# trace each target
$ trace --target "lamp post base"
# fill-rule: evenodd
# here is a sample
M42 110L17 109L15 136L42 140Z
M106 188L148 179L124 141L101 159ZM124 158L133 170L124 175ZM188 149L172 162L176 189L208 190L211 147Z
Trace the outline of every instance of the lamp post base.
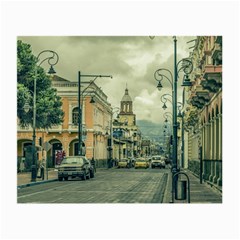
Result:
M36 182L37 174L37 170L36 165L32 165L31 170L31 182Z

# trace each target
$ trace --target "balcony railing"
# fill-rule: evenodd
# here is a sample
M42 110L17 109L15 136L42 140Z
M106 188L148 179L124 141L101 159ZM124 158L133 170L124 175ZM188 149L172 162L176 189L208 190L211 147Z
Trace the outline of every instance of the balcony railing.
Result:
M69 124L68 127L68 131L73 132L78 132L78 125L76 124Z
M22 132L22 131L26 132L30 132L31 131L32 133L33 130L31 126L30 125L28 126L22 127L19 125L17 125L17 131Z
M205 89L211 92L217 92L222 86L222 66L220 65L217 66L213 65L206 65L205 67L203 76L204 80L201 81L201 85L203 86L203 89Z
M50 132L60 132L61 134L62 130L62 125L55 125L53 126L46 131Z

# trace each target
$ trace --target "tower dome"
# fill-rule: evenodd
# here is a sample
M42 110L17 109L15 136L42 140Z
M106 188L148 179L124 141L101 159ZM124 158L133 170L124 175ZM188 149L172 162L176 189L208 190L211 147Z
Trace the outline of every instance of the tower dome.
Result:
M124 96L122 97L120 109L121 109L120 113L130 114L134 113L131 111L133 111L132 106L132 100L128 92L128 91L127 87L126 87Z
M132 102L132 100L128 92L128 90L126 87L125 92L125 93L123 97L122 98L121 102Z

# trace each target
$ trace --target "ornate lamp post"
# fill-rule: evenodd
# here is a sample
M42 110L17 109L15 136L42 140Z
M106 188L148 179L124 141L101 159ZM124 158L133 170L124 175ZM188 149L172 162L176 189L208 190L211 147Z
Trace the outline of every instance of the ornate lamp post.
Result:
M172 94L173 120L173 157L172 174L174 175L177 171L177 131L178 127L177 118L177 84L179 76L179 72L183 70L183 71L187 76L191 73L193 69L193 65L191 61L192 60L186 59L188 58L183 59L178 62L177 61L177 41L176 37L173 37L174 41L174 68L173 75L170 70L163 68L158 69L154 74L155 79L158 83L157 87L160 91L163 86L161 81L165 79L169 81L172 87ZM188 76L187 79L189 80ZM181 66L179 65L182 64Z
M48 64L50 65L50 68L48 72L50 74L54 74L56 73L53 67L55 65L58 63L59 57L57 53L51 50L44 50L38 54L37 59L37 67L36 66L35 69L34 85L33 98L33 124L32 129L33 127L32 144L32 158L31 177L31 182L35 182L36 181L37 171L37 164L36 145L36 95L37 77L37 68L38 66L39 68L41 64L47 60L48 60ZM51 53L51 56L45 58L38 64L40 57L43 53Z
M82 115L81 100L81 96L86 90L97 78L108 77L112 78L112 76L110 75L83 75L79 70L78 75L78 114L78 141L78 155L81 156L82 156L83 152L82 154ZM83 77L90 78L94 78L90 83L84 90L81 94L81 78ZM90 100L93 102L93 99Z

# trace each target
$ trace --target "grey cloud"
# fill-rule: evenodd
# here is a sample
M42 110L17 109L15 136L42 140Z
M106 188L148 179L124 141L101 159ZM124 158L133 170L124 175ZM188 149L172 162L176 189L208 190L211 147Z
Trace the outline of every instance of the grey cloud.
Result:
M33 54L36 55L44 49L50 49L56 51L59 56L59 62L55 68L58 75L71 81L77 81L79 70L84 74L102 74L113 75L113 79L103 79L95 81L104 91L108 96L109 102L114 106L118 106L123 95L127 83L130 95L134 99L141 94L144 89L147 89L150 95L154 93L157 83L154 79L153 74L158 68L163 67L173 70L173 40L171 36L157 36L152 40L147 36L57 36L40 36L36 37L26 36L21 36L18 38L32 45ZM185 43L195 37L178 37L178 59L188 56L188 45ZM164 87L171 92L171 87L168 84ZM146 120L151 116L146 113ZM142 108L139 104L135 107ZM142 110L136 108L136 112Z

